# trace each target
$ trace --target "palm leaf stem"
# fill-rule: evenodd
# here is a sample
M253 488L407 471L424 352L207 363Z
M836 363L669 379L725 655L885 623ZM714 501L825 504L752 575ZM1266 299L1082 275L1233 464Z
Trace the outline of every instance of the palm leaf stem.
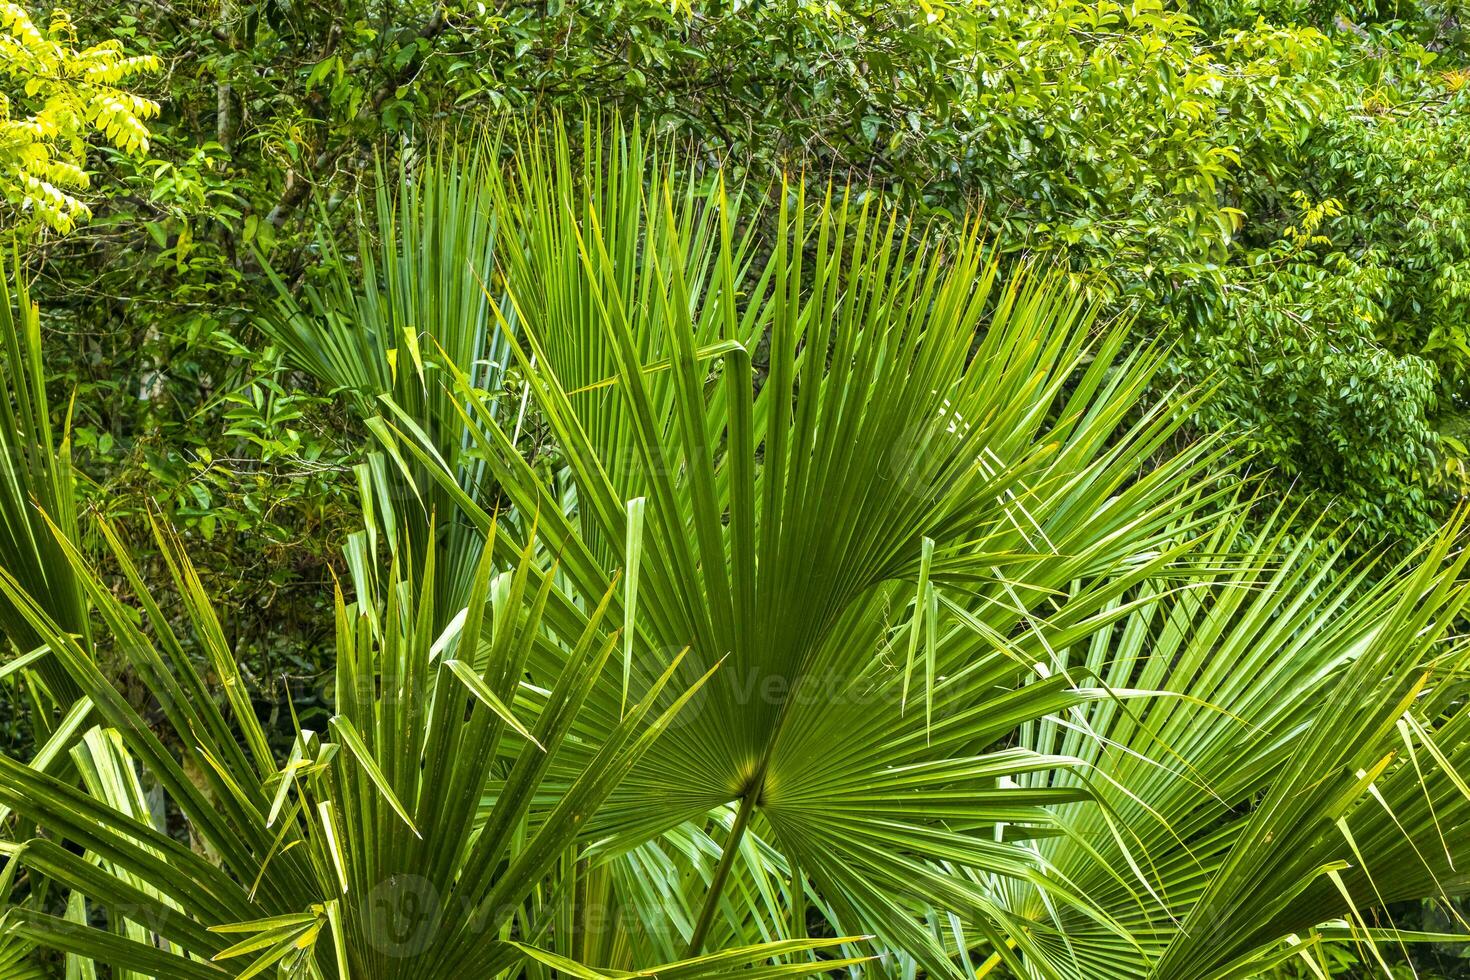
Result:
M685 957L694 957L700 955L724 888L759 795L759 783L753 783L741 798L735 819L721 853L721 857L710 883L706 897L689 942Z

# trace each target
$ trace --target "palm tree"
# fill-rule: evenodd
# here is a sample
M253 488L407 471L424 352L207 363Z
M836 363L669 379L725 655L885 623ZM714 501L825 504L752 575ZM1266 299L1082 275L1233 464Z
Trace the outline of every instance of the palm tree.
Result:
M724 899L744 835L757 832L784 861L793 909L811 897L840 931L866 931L931 973L961 975L973 945L1023 976L1240 975L1270 960L1294 934L1396 898L1452 892L1464 785L1430 728L1455 737L1462 649L1450 629L1464 601L1453 529L1426 547L1421 568L1332 570L1341 557L1284 552L1281 538L1234 558L1240 538L1200 532L1242 505L1200 478L1223 450L1211 442L1159 460L1180 415L1139 407L1159 362L1157 351L1123 354L1124 329L1097 326L1061 280L1023 271L1001 287L973 226L947 239L839 197L808 210L796 189L781 187L772 248L760 253L770 216L742 214L738 197L679 178L669 157L629 136L603 151L590 131L579 172L567 142L522 148L512 181L491 179L505 232L502 315L523 378L559 455L531 467L485 393L460 377L466 413L502 494L537 523L562 560L569 605L623 573L624 685L590 700L588 725L615 720L641 649L689 648L686 671L726 664L602 809L597 856L691 825L725 835L685 947L748 933L754 913ZM1256 589L1271 597L1244 613L1201 623L1185 666L1141 652L1115 660L1122 636L1141 643L1138 625ZM1320 820L1351 812L1396 856L1436 828L1442 859L1393 864L1396 888L1376 888L1347 828L1323 841ZM1262 753L1250 780L1194 769L1140 714L1219 735L1198 745L1221 766ZM1205 954L1202 921L1223 903L1252 910L1251 930ZM1282 698L1281 714L1250 719L1212 702L1252 680L1251 704ZM1147 778L1167 783L1188 816L1161 818L1139 796ZM1423 738L1412 765L1383 748L1399 717ZM1127 721L1149 745L1125 752L1094 717ZM1336 618L1371 570L1382 582L1349 606L1359 633L1344 636ZM1180 840L1185 825L1231 851L1209 860ZM1396 812L1358 806L1392 784L1404 798ZM1175 687L1213 660L1209 694ZM1253 901L1252 866L1278 889L1272 902ZM1149 862L1168 860L1189 887L1154 878ZM1251 647L1265 628L1290 636L1295 645ZM1088 936L1110 955L1094 962L1073 935ZM1249 815L1221 835L1220 819L1239 806ZM426 462L430 445L405 433L405 447ZM1135 760L1126 782L1099 763ZM1147 835L1126 802L1159 821ZM463 511L483 527L489 516L461 497ZM1304 607L1314 616L1294 631L1285 624ZM953 928L924 928L938 911Z
M1386 951L1409 937L1395 931L1390 920L1360 910L1424 896L1441 901L1463 935L1465 926L1448 899L1468 886L1463 861L1470 804L1462 774L1470 760L1463 637L1456 630L1468 596L1460 579L1466 557L1447 532L1397 569L1376 569L1373 559L1349 562L1339 549L1286 540L1287 522L1279 512L1264 527L1266 549L1202 586L1158 596L1059 657L1113 685L1138 684L1163 695L1141 712L1097 702L1068 717L1023 725L1019 741L1034 751L1076 756L1087 761L1086 771L1026 776L1026 785L1090 785L1101 806L1068 805L1060 817L1071 833L1039 843L1041 853L1126 926L1141 948L1124 950L1088 922L1073 916L1053 930L1045 898L1030 886L998 881L1006 908L1047 934L1045 955L1055 975L1156 978L1247 977L1289 959L1301 959L1327 973L1320 944L1344 936L1362 944L1361 959L1386 971ZM1221 523L1210 544L1221 553L1234 550L1246 530L1238 520ZM1148 889L1146 898L1116 882L1113 869L1127 865Z
M199 645L225 693L226 707L218 706L176 631L149 597L119 540L102 526L149 619L146 632L62 538L102 622L133 670L148 680L184 758L177 759L72 636L61 630L4 572L0 586L81 687L100 722L70 747L82 787L0 756L0 805L48 833L9 846L5 891L14 886L17 869L106 913L106 928L88 928L87 906L62 919L32 901L6 911L7 934L122 971L119 976L244 977L276 972L303 977L499 975L530 956L556 966L558 958L533 946L551 920L535 915L545 882L605 796L661 733L697 686L680 693L666 710L651 710L674 670L665 671L550 801L540 792L616 645L616 632L604 629L606 601L587 613L581 633L561 637L541 621L551 581L527 550L522 562L496 576L486 552L469 586L470 607L483 612L436 633L432 558L420 574L390 574L381 609L337 603L336 711L325 733L300 729L287 759L273 758L217 621L177 540L160 528L157 536L188 609L191 643ZM163 786L202 846L191 849L168 835L143 800L139 769ZM695 965L660 969L737 968L756 958L832 945L818 940L768 949L728 949ZM534 646L561 645L563 668L549 690L519 680ZM788 971L794 977L828 968L824 962ZM496 800L481 813L484 792Z
M0 590L63 667L101 724L69 742L77 781L0 759L0 802L45 836L18 836L0 883L13 933L128 972L174 976L623 976L667 962L659 976L791 976L846 969L875 976L1247 977L1346 932L1382 945L1361 910L1401 898L1464 890L1463 652L1451 629L1465 599L1455 527L1426 545L1417 565L1386 571L1239 531L1251 499L1226 472L1232 447L1219 437L1177 449L1189 397L1154 398L1161 351L1130 348L1126 324L1103 324L1065 277L1029 268L1003 274L974 224L917 226L843 191L809 203L798 186L756 195L689 178L668 148L590 125L580 136L523 137L505 167L448 154L400 175L400 197L379 197L382 261L354 276L338 256L332 286L280 311L271 325L299 366L346 393L380 443L362 481L375 506L351 552L358 600L339 599L336 714L326 733L300 732L288 759L270 754L218 624L176 540L159 530L191 622L178 637L118 549L151 631L94 578L66 532L54 536L108 635L152 689L192 766L185 771L18 575L0 575ZM150 824L133 789L135 766L162 785L203 846L192 851ZM214 685L195 669L188 648L203 650Z
M42 359L39 310L31 300L17 261L15 296L4 277L0 275L0 377L11 397L0 398L0 564L18 578L44 605L52 618L70 632L86 634L88 619L83 595L47 524L53 521L71 538L77 534L76 501L71 464L69 437L55 440L49 411ZM0 630L35 666L27 683L39 736L48 734L55 705L68 706L77 693L68 675L40 648L41 640L14 607L0 600Z
M716 928L730 868L745 832L761 828L839 916L914 954L928 971L954 971L946 950L915 923L931 906L1010 931L991 895L940 863L1027 879L1089 915L1097 911L1023 845L994 837L1003 822L1015 837L1058 830L1050 805L1077 798L1077 791L1008 787L1018 775L1071 762L998 744L1019 724L1104 694L1059 672L1038 685L1019 682L1048 666L1054 639L1101 627L1120 594L1177 565L1200 494L1196 482L1218 449L1198 446L1139 476L1178 424L1161 406L1132 417L1159 360L1152 350L1123 355L1123 329L1093 337L1088 307L1061 279L1024 272L1002 284L973 224L951 238L899 226L896 216L834 198L814 210L783 187L768 254L757 256L761 215L744 215L719 184L699 192L635 136L573 169L568 144L523 150L512 182L496 182L506 299L518 369L560 454L542 473L524 461L507 428L466 377L458 378L475 437L501 491L559 555L569 607L605 591L621 565L625 688L650 668L635 653L687 648L688 680L728 658L687 712L597 815L598 853L613 853L730 806L735 820L684 948L696 954ZM625 689L600 690L583 714L589 733L617 720ZM491 518L466 498L460 505L483 528ZM404 448L427 463L429 446L407 437ZM754 355L769 350L758 387Z

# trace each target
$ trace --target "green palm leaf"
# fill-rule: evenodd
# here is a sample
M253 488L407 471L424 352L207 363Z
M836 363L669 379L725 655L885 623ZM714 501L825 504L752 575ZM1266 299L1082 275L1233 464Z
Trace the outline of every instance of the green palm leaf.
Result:
M32 302L17 261L14 292L0 275L0 374L8 393L0 399L0 565L12 572L44 604L49 615L68 632L84 635L89 627L83 593L47 524L53 521L68 537L76 538L76 497L68 437L57 442L53 431L42 360L39 311ZM14 606L0 600L0 631L20 653L35 651L42 639ZM64 707L76 698L76 688L51 657L42 657L34 669L53 699ZM49 711L35 712L45 731Z
M1249 975L1291 952L1289 938L1347 916L1359 941L1396 941L1357 918L1359 910L1419 896L1445 897L1464 891L1465 840L1456 832L1470 805L1457 771L1462 765L1465 644L1451 630L1467 599L1453 527L1399 572L1351 562L1325 548L1289 542L1268 527L1261 556L1219 564L1214 578L1180 590L1148 589L1116 625L1059 655L1112 686L1136 685L1162 693L1142 703L1101 702L1022 728L1021 745L1087 760L1085 771L1025 775L1020 782L1035 789L1091 786L1103 806L1067 806L1060 817L1071 833L1036 843L1037 850L1128 927L1141 948L1119 949L1112 936L1073 915L1054 923L1044 895L1031 887L997 882L1008 911L1031 920L1039 940L1026 975L1217 978ZM1215 533L1211 547L1224 557L1241 539L1242 525L1231 521Z
M535 565L533 544L502 589L494 589L488 548L467 588L474 614L438 654L433 559L417 574L395 571L386 582L387 607L374 614L337 602L338 657L332 737L302 729L284 766L254 748L264 738L252 713L223 713L201 684L183 644L144 593L138 597L153 620L145 634L73 551L74 567L113 637L163 705L181 760L111 687L73 637L65 634L2 572L0 589L59 656L80 688L91 693L106 727L91 730L75 754L85 789L0 757L0 802L49 835L15 847L10 863L77 895L107 916L108 930L94 934L21 904L8 912L12 934L127 971L167 976L251 976L272 970L334 976L452 976L471 968L488 976L516 966L524 954L502 942L518 927L517 918L618 781L648 750L699 685L658 706L677 659L601 740L589 745L587 764L547 803L537 790L561 755L589 692L615 675L608 665L618 637L604 628L606 601L582 617L581 633L559 636L540 621L551 579ZM239 682L191 566L171 536L158 533L191 614L192 642L211 653L226 688ZM197 853L152 826L132 767L136 764L167 790L206 852ZM550 688L525 688L522 676L533 646L558 643L564 668ZM447 663L481 663L475 687L493 692L498 708L461 682ZM499 803L478 821L478 805L487 786L497 789Z
M639 584L613 594L638 634L627 673L647 677L640 653L689 647L688 676L729 661L596 818L609 851L636 845L731 802L740 808L727 855L759 812L778 848L808 871L828 898L896 946L919 949L929 969L954 968L914 922L931 904L992 923L1006 916L984 889L938 862L1045 883L1050 893L1128 937L1026 848L994 837L1000 823L1041 834L1057 832L1051 806L1079 796L1005 788L1004 778L1073 764L1069 758L988 750L1017 725L1103 696L1060 674L1037 686L1019 683L1053 661L1049 647L1105 626L1119 595L1166 570L1189 545L1192 514L1205 503L1194 484L1216 450L1198 446L1138 477L1176 428L1176 416L1157 410L1133 415L1158 363L1151 351L1125 357L1118 328L1097 337L1081 297L1052 276L1024 273L1004 284L973 226L956 237L901 230L893 217L836 200L812 210L783 192L770 253L758 262L749 229L758 225L718 183L705 192L672 177L667 159L633 134L585 155L577 172L567 143L522 149L514 183L495 182L507 249L505 304L516 320L513 353L559 454L551 470L530 466L469 376L456 375L470 429L502 493L523 514L537 514L539 534L561 560L560 607L606 591L622 563ZM622 686L593 693L580 725L591 732L617 721ZM691 951L703 946L729 872L717 869L709 898L688 937ZM453 474L433 465L433 446L402 428L404 450L448 488ZM491 516L461 495L465 515L484 528ZM757 350L770 351L763 383L755 384Z
M389 396L413 416L413 424L464 488L483 505L492 506L481 463L468 453L464 421L442 377L441 358L487 389L499 389L508 355L485 284L494 281L497 226L490 182L499 147L491 142L466 150L443 148L424 159L405 159L395 174L379 168L372 210L361 218L354 259L350 262L335 245L325 220L320 241L325 275L308 277L299 295L273 271L278 302L258 323L283 349L291 366L305 371L345 399L361 419L372 419L380 410L378 399ZM424 554L432 523L440 568L438 610L451 613L464 605L463 585L472 579L482 536L454 518L455 506L421 472L375 455L360 467L368 539L407 533L406 553ZM370 539L348 556L362 590L373 586Z

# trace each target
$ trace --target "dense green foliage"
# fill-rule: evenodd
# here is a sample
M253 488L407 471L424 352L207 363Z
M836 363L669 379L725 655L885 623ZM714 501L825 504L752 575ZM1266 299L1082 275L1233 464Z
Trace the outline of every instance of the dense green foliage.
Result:
M641 0L583 9L574 4L329 3L225 2L215 5L84 6L73 13L82 36L119 38L129 52L171 66L159 81L135 80L164 105L147 158L94 149L96 219L68 238L48 240L38 294L74 360L57 364L79 388L76 446L108 512L121 517L150 496L209 538L223 568L256 568L265 605L299 579L319 580L334 546L311 558L301 543L331 540L353 453L331 408L291 382L249 323L268 290L257 249L290 280L312 265L318 225L348 236L358 193L374 183L375 161L508 112L611 105L765 185L783 165L820 183L835 172L911 205L961 211L981 202L989 229L1008 248L1048 251L1147 333L1179 342L1172 367L1188 381L1223 385L1222 396L1198 422L1205 430L1242 421L1284 484L1323 490L1372 537L1408 542L1433 525L1460 488L1463 293L1461 39L1454 15L1437 9L1199 8L1054 0L961 4L900 2L671 5ZM260 623L254 641L269 647L272 628Z
M178 537L154 525L179 613L167 612L111 524L97 523L133 606L98 576L72 531L48 527L65 494L7 526L39 530L0 571L0 608L40 642L21 662L43 744L29 764L0 755L0 803L15 820L0 881L7 947L60 953L70 971L177 977L750 977L811 975L1219 980L1267 977L1288 963L1323 972L1337 944L1382 967L1408 943L1458 938L1378 924L1388 903L1453 898L1468 889L1470 643L1455 632L1470 597L1458 519L1399 565L1351 562L1338 548L1288 543L1280 513L1246 546L1252 499L1228 473L1226 440L1177 441L1194 405L1150 394L1163 361L1059 272L1003 271L978 224L906 228L898 212L837 193L816 204L790 184L768 199L690 180L669 148L589 127L579 139L526 137L503 168L498 152L442 152L377 201L381 249L327 256L326 285L282 292L264 327L298 368L327 382L373 438L359 473L363 522L345 548L353 603L337 591L331 712L321 728L293 721L289 748L274 749L217 613ZM60 626L51 600L78 602L90 632ZM13 343L10 376L39 369L36 345ZM108 673L111 656L147 693L141 709ZM34 426L15 442L37 459L49 434Z
M157 657L206 656L202 685L227 677L244 694L186 778L244 761L221 732L243 725L254 770L221 777L275 801L274 759L338 749L328 718L370 727L338 693L352 615L428 616L434 641L469 604L483 560L551 582L587 613L620 569L660 610L639 639L666 653L692 644L684 686L740 645L726 634L750 609L706 610L634 559L626 527L645 527L649 550L675 548L674 513L705 534L679 574L711 566L716 526L735 526L734 464L704 486L650 448L697 458L695 390L650 380L657 397L634 412L585 404L658 361L651 377L709 361L764 386L783 384L775 299L761 300L758 269L786 276L814 319L853 300L846 278L828 302L806 291L824 253L867 274L860 230L893 208L896 256L968 258L1003 281L1042 275L1090 325L1040 317L1037 337L1094 335L1097 353L1047 348L1059 399L1110 357L1146 359L1098 424L1139 475L1202 461L1174 527L1152 528L1087 568L1088 576L1134 575L1123 551L1183 547L1194 521L1224 523L1208 547L1251 554L1244 568L1205 583L1234 614L1236 665L1252 641L1277 642L1275 616L1296 623L1303 673L1275 720L1316 745L1304 765L1371 769L1377 714L1410 667L1452 663L1401 634L1381 687L1340 709L1367 727L1313 735L1312 699L1362 635L1407 630L1413 601L1452 618L1451 582L1407 578L1424 554L1454 561L1443 525L1470 480L1470 16L1452 2L1000 0L837 0L440 3L433 0L192 0L158 5L92 0L58 9L0 3L0 223L19 261L1 313L10 394L0 438L0 564L125 696L108 725L171 724L170 752L193 748L137 654L120 619L97 631L102 589L157 596L153 628L205 633ZM680 929L694 929L730 824L775 863L732 872L764 909L708 929L737 951L803 914L831 935L874 931L934 974L962 935L984 950L971 968L1019 975L1142 931L1129 918L1140 881L1101 883L1136 854L1092 808L1057 804L1058 825L1076 832L1038 851L1095 899L1068 911L1059 891L942 885L902 897L901 928L876 911L915 868L850 879L816 866L840 846L792 830L826 807L744 792L749 758L781 767L729 711L658 741L653 759L734 739L706 762L737 794L705 786L682 836L636 858L683 880ZM1189 762L1221 797L1165 825L1221 876L1208 901L1241 903L1237 841L1254 840L1271 887L1290 891L1321 840L1266 847L1286 826L1253 824L1294 744L1242 745L1224 737ZM1251 692L1161 666L1110 678L1100 651L1127 651L1162 629L1187 665L1220 654L1208 615L1154 583L1126 578L1141 610L1049 652L1120 685L1167 690L1251 718ZM976 610L944 591L944 537L913 526L919 546L881 602L908 700L942 689L944 648L924 630L976 628ZM18 757L76 740L75 697L99 678L41 655L0 666L0 735ZM1195 801L1020 716L1012 744L1082 759L1124 786L1101 813L1193 806ZM269 903L239 902L200 926L269 920L298 939L337 914L302 860ZM615 114L665 143L659 167L580 171ZM1151 921L1134 972L1257 952L1183 938ZM568 137L563 168L519 183L505 175L551 162L494 138L592 115ZM130 763L91 735L77 771L113 809ZM1077 707L1073 718L1146 756L1158 748L1109 707ZM692 351L677 349L649 302L663 291L704 329ZM607 964L675 962L688 951L669 941L638 947L609 930ZM0 623L16 654L30 654L49 634L13 595ZM926 825L917 860L1003 874ZM1458 688L1443 685L1415 723L1459 738ZM1380 952L1328 943L1305 971L1371 969ZM623 295L635 356L588 311ZM230 836L264 834L246 815L192 833L203 854ZM1341 595L1347 625L1302 615L1292 596ZM708 395L708 440L735 438L727 394ZM713 290L727 246L746 298L736 305ZM561 619L542 628L556 646L611 628ZM829 599L859 633L878 612L844 594ZM1341 801L1303 793L1280 805L1335 819ZM505 511L511 550L486 553L487 516ZM673 225L654 200L634 205L636 185L674 188ZM722 189L753 203L721 241ZM1168 406L1167 438L1135 444L1128 434ZM1265 606L1237 609L1231 587L1266 578ZM1016 776L1062 799L1078 790L1061 773ZM633 639L622 638L608 670L635 680ZM1188 890L1161 905L1185 923L1205 899ZM763 654L801 666L810 652L793 638ZM620 864L587 887L625 888L638 876ZM759 427L752 479L764 480L773 452ZM302 853L329 855L303 809ZM534 197L580 222L532 221ZM334 612L333 582L346 583L359 613ZM646 411L667 412L657 433L631 440ZM153 771L181 812L203 805ZM1291 917L1292 907L1262 912L1261 939ZM583 254L599 215L610 255ZM807 873L813 894L761 885ZM1095 586L1039 575L1037 593ZM952 924L915 913L970 903ZM1064 956L1044 934L1060 920L1072 945ZM1265 498L1235 489L1244 474L1262 474ZM651 270L633 260L651 250L676 264ZM490 671L470 691L505 698ZM697 319L734 306L737 327ZM247 854L233 855L228 874L255 874ZM1455 952L1424 953L1449 977ZM976 652L949 636L956 665ZM1000 638L1022 627L978 620ZM1291 900L1320 901L1321 880ZM1276 493L1311 502L1277 510ZM1159 722L1202 731L1199 717ZM1279 553L1303 567L1276 573Z
M1432 159L1391 138L1359 137L1359 153L1324 146L1329 128L1351 130L1365 100L1414 99L1441 76L1416 51L1376 53L1381 41L1344 30L1311 9L1258 23L1253 11L1216 11L1206 30L1177 7L1065 1L965 4L791 2L736 7L627 2L583 11L575 5L286 4L229 0L217 6L82 7L73 13L83 36L117 38L135 55L171 66L159 82L141 81L164 106L147 159L95 150L97 218L77 233L44 245L46 278L35 287L74 361L57 364L79 388L76 446L108 512L121 517L151 497L210 539L221 569L255 568L259 604L288 603L294 581L321 581L353 452L330 408L289 382L249 325L267 287L257 248L290 279L309 266L320 220L344 232L377 158L511 110L616 106L766 184L782 164L822 181L833 171L915 204L960 211L982 200L989 229L1011 248L1048 249L1152 333L1185 338L1176 369L1229 388L1203 427L1244 418L1285 478L1345 496L1345 515L1370 518L1370 534L1414 538L1436 518L1459 485L1438 428L1458 382L1455 355L1433 331L1349 319L1347 293L1398 311L1440 304L1429 273L1407 281L1397 266L1447 267L1422 241L1398 241L1421 199L1456 200L1452 151ZM1302 254L1285 270L1282 225L1298 221L1293 193L1351 202L1363 241L1351 245L1335 227L1323 232L1348 256ZM1391 175L1397 158L1424 168L1423 181L1386 180L1394 207L1316 183L1360 164ZM1338 353L1322 377L1301 368L1302 352ZM251 630L268 659L275 629L262 622ZM1263 371L1289 411L1259 399ZM1437 220L1418 238L1450 241ZM1395 94L1367 74L1402 78Z

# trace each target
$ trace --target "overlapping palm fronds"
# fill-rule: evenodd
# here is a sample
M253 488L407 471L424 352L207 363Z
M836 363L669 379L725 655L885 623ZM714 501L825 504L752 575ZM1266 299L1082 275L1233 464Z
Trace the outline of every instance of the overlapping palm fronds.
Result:
M1357 938L1372 963L1394 939L1385 920L1361 917L1358 911L1413 897L1445 898L1465 891L1470 801L1461 775L1470 747L1464 736L1465 644L1454 625L1467 599L1453 527L1400 570L1385 569L1273 533L1268 526L1259 553L1186 590L1145 589L1126 616L1081 644L1057 648L1061 661L1114 687L1136 687L1161 692L1145 703L1098 702L1021 728L1019 743L1035 751L1083 758L1086 769L1021 776L1020 784L1037 788L1091 787L1104 805L1067 805L1058 816L1070 833L1035 843L1036 851L1124 925L1140 946L1125 949L1086 919L1067 913L1057 923L1046 895L1028 885L993 878L991 885L1008 911L1031 920L1038 947L1024 955L1005 949L991 955L988 968L1006 962L1020 976L1214 979L1251 977L1281 959L1315 955L1322 938ZM1220 555L1234 553L1241 525L1223 521L1211 544Z
M690 949L759 922L775 936L802 934L796 916L755 915L726 896L745 834L758 829L831 920L870 931L932 974L963 976L990 955L1024 977L1092 976L1078 935L1093 934L1125 976L1165 968L1154 921L1174 914L1137 831L1093 799L1106 732L1035 746L1013 736L1100 712L1127 718L1214 708L1149 693L1166 659L1126 675L1067 658L1078 647L1104 650L1128 623L1201 590L1245 588L1276 556L1230 565L1202 525L1231 506L1199 479L1220 450L1207 444L1164 457L1177 417L1144 403L1157 361L1149 350L1124 355L1122 328L1098 329L1063 281L1025 271L1003 284L974 231L933 235L836 196L812 208L784 188L775 215L746 214L717 182L701 191L634 134L601 144L589 130L579 165L565 143L524 147L511 182L497 182L497 213L516 251L502 253L517 363L559 454L550 473L528 466L469 379L458 379L480 445L505 496L538 524L561 560L567 606L625 576L615 600L629 629L624 685L590 697L584 723L594 732L616 720L626 691L639 689L638 651L689 647L688 671L727 661L680 724L628 778L596 821L605 855L723 812L723 858L687 934ZM1433 634L1447 631L1459 602L1449 537L1428 551L1429 581L1389 574L1377 595L1415 628L1384 627L1380 681L1409 684ZM1325 688L1299 684L1279 691L1298 728L1245 727L1256 749L1337 771L1323 743L1340 735L1347 760L1360 754L1359 736L1320 720ZM1310 901L1299 866L1240 953L1276 948L1295 931L1387 898L1361 886L1340 906ZM1349 578L1284 586L1276 604L1328 617L1356 583ZM1323 678L1343 673L1359 651L1308 632ZM1283 647L1234 667L1243 678L1295 677ZM1249 643L1257 623L1227 618L1201 626L1201 650L1222 630L1231 649ZM788 879L779 901L799 909L809 896ZM427 445L404 433L405 448L427 462ZM1437 764L1436 786L1453 785L1453 767ZM1177 968L1190 977L1203 963L1189 954ZM762 874L746 867L740 895ZM1208 797L1210 776L1186 792ZM1255 791L1276 785L1263 767ZM459 501L479 525L490 517Z
M149 976L676 977L809 975L1240 980L1354 933L1369 955L1404 937L1363 911L1403 898L1453 896L1469 889L1470 725L1457 623L1467 597L1456 525L1396 570L1355 563L1259 528L1246 549L1242 497L1221 438L1178 449L1188 398L1156 401L1157 350L1130 348L1125 324L1103 324L1062 276L997 266L975 225L918 227L838 190L816 203L781 185L770 201L687 176L676 154L629 131L524 136L505 170L448 155L379 197L380 242L363 241L362 271L333 255L329 286L286 308L273 327L296 363L348 395L385 454L364 473L377 507L353 550L357 603L339 601L335 715L327 733L300 733L287 760L270 753L214 617L176 541L159 532L190 618L187 641L161 616L121 552L148 627L143 629L58 535L99 622L158 700L181 749L165 749L17 575L0 576L2 594L90 700L102 724L72 751L79 778L70 782L0 759L0 802L47 834L8 846L5 888L65 891L69 918L24 900L5 913L12 934ZM201 846L193 851L151 825L132 784L134 764L163 787ZM215 684L193 667L188 648L203 650ZM506 412L502 379L513 375L520 399Z
M85 786L74 785L0 758L0 803L48 834L7 846L9 885L22 876L66 890L107 924L89 929L23 902L5 912L7 934L140 975L179 977L253 976L271 971L304 977L497 976L529 957L560 967L562 960L535 947L553 920L535 914L557 864L622 775L643 756L699 686L687 688L666 708L654 708L673 672L672 664L591 751L579 775L548 800L539 790L565 750L586 699L607 677L618 635L607 627L605 601L586 612L580 632L566 636L545 628L541 616L551 585L528 549L520 563L496 575L487 557L479 563L469 588L471 610L442 633L434 627L432 559L419 575L405 569L386 582L387 604L378 616L338 600L335 713L326 732L300 731L286 760L273 759L213 614L178 543L160 530L179 591L187 598L191 636L180 637L146 594L138 594L150 628L140 629L121 602L70 555L106 629L158 700L177 749L172 751L111 686L73 636L66 634L4 574L0 587L96 704L101 723L72 752ZM164 789L199 844L191 850L155 825L139 788L135 766ZM727 949L702 968L670 966L671 974L713 975L779 954L831 946L822 941L772 950ZM521 676L534 646L558 645L563 668L548 688L526 685ZM197 643L228 697L219 707L185 650ZM477 806L487 789L498 801L481 820ZM136 585L136 572L120 549L115 555Z
M76 497L68 439L57 440L53 431L42 361L39 312L31 300L22 273L17 264L14 291L0 275L0 378L6 393L0 396L0 566L10 571L44 605L51 617L69 633L84 634L88 628L85 602L80 589L47 522L52 522L68 537L76 537ZM12 604L0 600L0 631L20 656L34 657L34 675L47 691L35 699L38 709L33 713L43 735L49 726L51 704L69 705L78 693L67 675L41 647L41 638Z
M466 377L458 381L493 478L559 557L568 607L605 592L623 568L615 599L628 630L623 684L594 692L581 723L592 733L613 724L649 669L642 652L687 648L691 679L724 658L726 665L596 817L601 854L636 845L728 805L737 811L723 851L732 862L752 826L805 873L829 907L940 973L957 968L918 923L932 906L1007 934L1009 916L986 890L943 864L1030 880L1128 943L1129 937L1016 837L1063 832L1051 808L1084 793L1016 786L1020 774L1074 765L1068 758L1000 746L1017 725L1111 694L1054 668L1052 651L1122 615L1113 607L1140 582L1171 573L1206 502L1196 483L1218 449L1206 444L1146 470L1177 424L1175 414L1138 408L1158 360L1149 350L1125 356L1120 328L1097 334L1081 298L1059 278L1023 272L1003 283L973 225L952 236L901 227L895 216L834 198L813 209L783 193L764 256L754 246L762 215L744 214L718 183L703 192L673 176L671 161L631 136L599 149L594 138L577 171L566 143L524 149L496 204L507 241L504 306L514 312L516 360L559 453L550 478L524 462L510 433ZM730 864L718 866L685 941L697 952L722 917ZM405 432L405 450L429 464L429 447ZM484 527L492 518L461 497L467 515Z
M442 360L452 364L485 390L499 390L508 352L486 288L494 279L497 223L491 192L498 147L489 142L468 150L445 148L427 157L405 161L395 174L380 169L371 214L362 217L355 255L343 255L324 226L320 241L323 275L310 274L299 291L273 274L278 303L259 323L284 350L289 362L343 397L360 419L374 420L382 410L379 399L390 395L468 493L485 506L494 506L479 462L466 453L465 421L443 379ZM461 607L478 558L480 535L457 519L450 497L402 459L375 453L359 468L368 538L406 531L410 553L424 554L430 527L436 528L441 613ZM359 587L371 587L373 541L350 556Z

